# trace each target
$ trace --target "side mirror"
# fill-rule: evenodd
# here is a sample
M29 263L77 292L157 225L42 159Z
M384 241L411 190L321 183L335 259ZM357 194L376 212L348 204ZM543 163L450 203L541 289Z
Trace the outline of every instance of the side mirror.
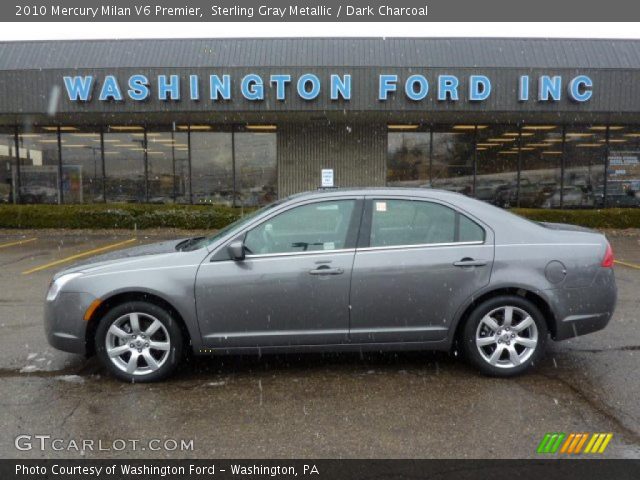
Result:
M244 245L242 240L237 240L232 242L227 246L227 250L232 259L236 261L241 261L245 259L245 250Z

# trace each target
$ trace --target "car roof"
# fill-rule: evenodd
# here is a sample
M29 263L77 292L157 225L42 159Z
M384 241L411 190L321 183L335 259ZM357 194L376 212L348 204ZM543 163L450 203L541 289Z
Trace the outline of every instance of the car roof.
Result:
M353 195L369 196L372 195L401 195L418 196L428 198L455 199L461 200L471 198L462 194L446 190L427 188L395 187L373 187L351 188L337 187L339 188L320 188L316 190L297 193L289 196L288 199L296 199L330 197L334 196Z

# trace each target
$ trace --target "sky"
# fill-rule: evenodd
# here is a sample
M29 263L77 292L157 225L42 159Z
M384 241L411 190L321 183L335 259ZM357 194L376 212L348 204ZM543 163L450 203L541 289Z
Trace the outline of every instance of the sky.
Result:
M518 22L418 23L385 22L381 23L258 23L142 23L133 22L111 23L64 23L0 23L0 41L32 40L139 38L206 38L229 37L324 37L332 36L407 37L544 37L567 38L640 38L640 22L614 23Z

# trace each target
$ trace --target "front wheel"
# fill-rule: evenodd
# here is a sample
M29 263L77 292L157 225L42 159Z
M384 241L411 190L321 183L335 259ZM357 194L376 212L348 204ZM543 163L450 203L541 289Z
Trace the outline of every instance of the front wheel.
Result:
M520 374L527 370L543 356L548 332L544 317L533 303L523 297L506 295L487 300L476 307L466 322L463 332L463 342L466 358L484 374L505 377Z
M171 314L157 305L141 301L131 301L116 306L107 312L100 322L95 337L95 347L98 358L111 374L122 380L130 382L150 382L163 379L172 373L181 359L183 339L180 327Z

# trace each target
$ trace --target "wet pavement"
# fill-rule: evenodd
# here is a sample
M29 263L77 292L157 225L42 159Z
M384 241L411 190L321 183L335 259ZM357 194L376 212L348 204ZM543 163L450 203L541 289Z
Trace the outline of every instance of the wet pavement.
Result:
M545 360L528 375L506 380L482 377L455 356L428 352L323 355L315 354L253 357L247 356L197 358L184 365L172 379L159 384L124 384L109 377L95 361L49 348L42 327L42 303L52 273L63 264L37 270L45 265L131 239L134 232L0 232L0 457L23 458L78 457L74 442L93 441L93 448L81 453L88 458L181 458L185 457L284 458L508 458L535 457L538 444L546 432L613 432L613 439L603 456L640 459L640 268L616 264L620 300L614 318L605 331L559 343L550 342ZM610 238L619 261L640 266L640 235L636 232L618 232ZM181 232L137 232L137 244L186 235ZM15 449L15 437L29 434L34 448L23 451ZM53 451L49 439L43 452L34 436L45 435L60 439ZM183 439L187 450L179 447Z

